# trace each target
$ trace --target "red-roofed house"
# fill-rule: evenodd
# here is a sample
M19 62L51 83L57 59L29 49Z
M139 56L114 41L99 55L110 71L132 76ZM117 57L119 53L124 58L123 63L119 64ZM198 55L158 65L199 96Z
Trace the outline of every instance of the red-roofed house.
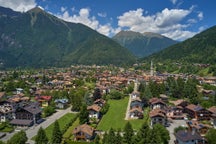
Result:
M41 107L44 107L42 108L49 106L50 102L51 102L52 96L38 96L34 98L36 99L35 100L39 102Z

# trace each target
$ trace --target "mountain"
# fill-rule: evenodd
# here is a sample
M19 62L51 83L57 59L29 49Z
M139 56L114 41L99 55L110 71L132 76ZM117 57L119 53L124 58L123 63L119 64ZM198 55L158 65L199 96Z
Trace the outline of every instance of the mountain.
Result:
M175 45L169 47L159 52L148 57L147 59L157 61L166 61L164 60L178 61L190 63L202 63L215 64L216 62L216 26L214 26L198 34L193 37Z
M86 26L78 23L74 23L66 22L48 13L37 7L30 10L30 11L23 13L14 12L10 9L0 7L0 59L1 67L36 67L59 66L68 66L72 64L113 64L117 65L132 62L135 60L135 57L125 48L106 36L102 35Z
M120 31L120 32L116 34L113 38L113 39L123 46L127 48L135 55L139 57L144 57L156 52L157 52L169 46L177 43L177 42L171 39L166 37L159 34L147 32L142 34L138 32L128 31Z

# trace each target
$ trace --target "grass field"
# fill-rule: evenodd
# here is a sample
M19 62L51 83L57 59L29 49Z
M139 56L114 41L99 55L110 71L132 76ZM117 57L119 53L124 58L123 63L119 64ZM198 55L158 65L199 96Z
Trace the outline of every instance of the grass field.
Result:
M72 137L72 132L76 126L77 127L79 124L79 118L75 119L77 120L72 124L72 127L71 125L63 135L63 138L66 139L71 139Z
M72 119L76 117L76 114L68 113L66 114L62 117L58 119L58 121L60 128L61 132L64 128L66 124L67 125ZM45 129L46 134L49 140L51 139L53 129L54 125L54 123L53 123ZM36 137L31 138L34 140L35 138Z
M103 116L98 126L97 125L97 130L101 130L106 131L110 129L111 128L113 128L117 130L119 129L123 129L125 125L127 122L128 121L124 120L127 107L128 103L128 97L120 100L109 100L108 102L110 105L109 111ZM141 126L143 124L144 120L139 120L140 119L136 120L129 120L129 121L132 125L133 129L138 130Z

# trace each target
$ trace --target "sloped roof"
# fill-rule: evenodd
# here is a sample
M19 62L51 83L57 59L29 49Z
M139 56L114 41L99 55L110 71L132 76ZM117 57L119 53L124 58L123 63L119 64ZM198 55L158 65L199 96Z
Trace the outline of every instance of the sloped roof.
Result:
M85 133L91 136L93 136L94 132L94 128L86 124L82 124L84 125L81 125L75 128L72 133L75 134L81 132Z
M101 109L101 107L95 104L92 105L87 107L87 110L93 110L97 112L99 112Z
M202 139L201 135L196 132L192 133L191 131L179 130L176 134L175 132L175 137L180 140L184 142L194 140L202 140Z

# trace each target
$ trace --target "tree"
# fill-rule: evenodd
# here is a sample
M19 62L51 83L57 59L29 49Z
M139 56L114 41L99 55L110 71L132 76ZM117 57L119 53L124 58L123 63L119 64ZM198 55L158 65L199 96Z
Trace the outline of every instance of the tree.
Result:
M96 88L93 94L93 97L94 101L101 98L101 92L99 88Z
M115 137L115 144L122 144L122 137L120 133L121 132L120 129L117 131L117 133Z
M99 135L96 135L95 139L94 140L94 144L100 144L100 139Z
M160 141L164 144L168 144L170 139L169 131L163 126L160 124L155 124L153 127L153 133L158 134L159 138L160 136Z
M80 112L79 117L80 120L80 124L88 123L89 121L89 114L87 110L87 107L84 103L83 105Z
M62 137L62 133L61 133L58 121L56 120L54 123L54 127L52 133L51 143L53 144L57 144L61 143Z
M28 139L25 132L22 130L21 131L13 135L10 139L10 140L7 141L7 144L14 144L14 142L17 144L25 144L26 143Z
M134 132L131 124L129 123L131 122L127 122L124 128L123 142L128 144L132 144L132 137L134 136Z
M109 131L107 138L107 144L115 144L116 138L115 140L116 136L115 138L115 132L113 128L112 127Z
M135 139L135 143L144 144L150 143L150 138L151 140L150 135L151 129L150 128L147 121L144 121L143 125L142 126L138 132L136 138Z
M216 129L213 129L213 128L209 130L205 137L207 140L209 144L212 144L216 142Z
M41 126L40 129L39 128L38 132L36 136L36 139L35 140L36 144L47 144L48 143L48 139L46 135L45 131Z

